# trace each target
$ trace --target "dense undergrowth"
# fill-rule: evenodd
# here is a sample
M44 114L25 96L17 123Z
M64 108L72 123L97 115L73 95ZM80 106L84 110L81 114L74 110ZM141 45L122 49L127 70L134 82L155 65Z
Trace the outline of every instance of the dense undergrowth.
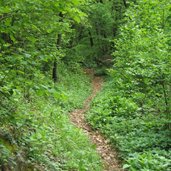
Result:
M107 138L109 138L111 144L119 150L121 159L122 159L124 164L124 168L133 171L141 170L142 171L169 171L171 167L170 163L171 161L171 154L169 150L171 142L170 135L170 131L167 127L168 120L162 115L151 113L147 113L142 115L138 110L138 106L134 100L129 98L121 97L119 94L118 89L114 85L116 84L112 81L108 81L100 94L96 97L91 106L91 110L88 114L87 118L90 124L96 129L100 129L101 132L105 134Z
M70 70L62 64L60 64L61 68L60 75L59 76L61 81L55 86L51 86L54 84L50 81L43 89L38 89L31 92L30 91L29 98L24 98L22 93L16 92L8 99L4 97L2 100L5 108L1 108L0 113L1 118L0 121L1 126L0 133L0 164L2 168L12 170L35 170L90 170L101 170L100 158L96 153L95 148L81 131L73 126L69 121L67 113L77 107L81 107L83 100L87 97L90 92L90 85L89 80L81 69ZM40 81L42 82L47 82L47 76L46 79Z
M90 92L88 80L79 66L83 65L87 67L97 67L95 74L99 76L106 75L106 66L110 67L111 82L107 82L105 88L94 101L88 116L88 120L94 128L101 130L119 150L124 161L124 167L132 171L170 171L170 159L171 99L171 3L167 0L112 0L108 1L100 0L96 1L92 0L56 0L51 1L39 0L1 0L0 5L0 169L6 171L21 170L25 171L40 170L101 170L100 160L94 148L83 134L69 122L67 114L75 108L79 108ZM113 59L110 58L113 52Z
M99 129L109 138L112 144L117 147L121 154L121 157L124 161L124 168L133 171L169 171L171 168L170 148L171 141L170 137L171 119L171 58L170 53L171 49L170 28L171 18L170 14L171 8L170 3L166 0L161 1L157 0L149 1L140 0L135 3L131 3L125 13L124 22L119 29L119 34L115 40L115 50L113 54L114 66L109 70L111 81L107 82L105 88L92 104L92 108L88 116L88 120L94 128Z

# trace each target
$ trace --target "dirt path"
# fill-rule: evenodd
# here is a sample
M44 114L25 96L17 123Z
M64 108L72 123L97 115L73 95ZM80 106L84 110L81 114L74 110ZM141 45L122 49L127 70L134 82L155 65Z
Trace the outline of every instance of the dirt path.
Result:
M98 131L94 131L86 121L84 114L89 110L90 104L90 103L96 95L100 90L103 82L102 78L98 77L93 77L93 73L92 70L86 70L87 74L94 78L93 79L92 81L93 91L91 95L85 101L82 109L77 109L72 112L71 111L70 118L71 120L74 124L75 125L80 128L88 135L92 142L93 143L96 145L97 150L101 157L103 161L104 165L104 171L122 171L122 170L119 165L119 163L117 159L117 155L115 150L110 146L108 142Z

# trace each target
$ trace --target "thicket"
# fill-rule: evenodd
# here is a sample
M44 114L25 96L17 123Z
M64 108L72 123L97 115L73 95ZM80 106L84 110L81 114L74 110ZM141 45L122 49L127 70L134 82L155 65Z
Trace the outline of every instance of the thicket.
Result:
M84 25L87 21L86 13L81 9L89 5L89 1L77 0L58 1L34 0L1 0L0 3L0 170L92 170L101 170L100 158L96 153L94 148L86 137L80 130L75 128L70 122L67 115L69 111L81 106L83 100L87 97L90 92L90 88L89 80L85 75L80 66L80 62L84 58L78 55L74 57L71 52L74 52L74 47L76 43L76 30L73 25ZM74 46L71 45L74 41Z
M41 91L31 92L29 101L22 96L22 94L14 94L8 99L3 98L3 104L7 108L1 108L1 117L0 122L1 126L0 147L0 157L1 169L18 170L71 170L75 169L78 170L89 170L92 168L95 170L101 170L100 158L96 153L95 149L84 134L70 123L67 113L77 107L81 107L83 101L88 95L90 91L89 81L81 70L77 73L71 72L68 74L69 70L64 70L62 65L62 70L60 76L66 77L56 86L58 87L44 87L43 96ZM46 79L43 81L47 81L47 77Z
M66 61L71 61L71 57L72 55L72 59L79 59L81 64L82 63L87 67L92 67L98 69L105 68L111 66L111 54L113 50L112 48L113 44L113 37L117 36L118 27L122 22L121 20L126 7L123 1L121 0L94 0L90 1L89 5L84 7L83 10L87 15L87 22L84 23L86 24L80 25L76 24L72 27L77 30L76 36L72 44L73 48L69 51L70 55L66 58Z
M88 120L94 128L99 129L109 138L112 144L117 147L121 154L125 168L132 171L136 170L165 171L169 171L171 168L170 147L171 141L170 137L171 121L171 57L171 39L170 35L171 11L171 7L170 2L165 0L161 1L157 0L151 1L146 1L142 0L130 5L125 14L124 23L119 30L119 35L115 40L115 52L113 53L114 65L109 71L112 81L108 82L104 89L92 104L92 108L88 116Z
M109 71L111 80L92 104L92 108L88 117L89 122L96 128L100 129L120 151L125 164L124 167L130 170L170 170L170 164L170 133L171 73L171 60L170 51L171 39L170 35L171 11L170 1L164 0L141 0L137 1L133 0L34 0L0 0L0 126L0 164L1 170L74 170L102 170L99 157L90 142L85 138L81 131L72 126L66 114L73 109L80 106L90 92L88 79L81 70L82 66L99 68L96 74L103 74L106 67L111 66L111 53L113 53L113 67Z

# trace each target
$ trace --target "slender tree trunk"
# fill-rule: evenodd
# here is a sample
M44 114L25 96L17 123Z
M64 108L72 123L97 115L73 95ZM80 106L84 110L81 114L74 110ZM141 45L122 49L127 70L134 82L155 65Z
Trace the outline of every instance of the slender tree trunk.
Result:
M58 78L57 80L57 62L55 58L53 65L53 70L52 77L54 82L57 82Z
M167 96L168 98L167 94L164 81L162 83L163 92L165 105L165 111L168 115L169 111L169 105L168 100Z
M57 69L58 66L57 65L57 59L55 59L53 63L52 78L55 84L58 80ZM62 34L60 32L57 36L56 46L57 50L60 50L61 42L62 38ZM63 18L63 17L62 13L59 13L60 20L58 21L61 22L62 22Z
M127 7L127 3L126 0L123 0L124 6Z
M81 27L80 26L77 30L78 33L77 38L77 43L79 43L79 42L83 37L83 28Z
M89 29L88 33L89 33L90 42L90 46L93 47L94 45L94 43L92 35Z
M168 120L170 120L171 119L170 112L169 99L165 85L165 84L163 80L162 85L164 98L165 106L165 112ZM168 123L167 126L168 129L171 129L171 123Z

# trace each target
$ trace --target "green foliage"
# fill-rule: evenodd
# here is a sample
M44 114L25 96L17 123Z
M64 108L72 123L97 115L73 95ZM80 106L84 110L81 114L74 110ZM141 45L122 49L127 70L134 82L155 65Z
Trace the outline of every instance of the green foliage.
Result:
M60 86L57 86L57 89L64 94L65 98L70 102L64 105L66 109L71 110L71 108L80 108L82 107L82 103L87 95L87 93L90 93L90 82L89 78L85 75L85 72L81 69L79 64L70 64L69 69L66 66L65 68L65 64L61 63L59 69L61 74L59 74L60 80ZM71 76L72 73L72 78ZM68 74L69 73L71 74Z
M170 115L171 91L171 61L170 50L171 40L170 36L171 16L171 6L169 1L149 0L130 1L114 0L107 1L81 0L59 0L55 1L35 0L0 0L0 7L0 125L0 162L1 168L5 167L9 170L17 168L24 170L102 170L99 157L96 153L94 148L81 131L72 126L66 114L76 108L80 108L89 91L89 81L80 67L83 63L87 67L97 67L96 75L106 75L106 68L112 65L110 52L114 50L114 66L109 71L112 81L92 103L92 108L88 115L88 119L92 126L101 130L121 152L121 156L125 163L124 167L130 170L170 170L170 153L166 151L170 150L170 135L171 119ZM108 60L110 63L105 64Z
M49 1L39 0L33 1L23 0L25 1L16 0L14 1L9 0L5 1L0 1L0 62L1 68L0 73L1 77L0 83L1 87L0 92L1 94L5 94L9 92L17 90L24 91L24 95L28 94L28 90L35 85L38 87L37 80L39 80L45 75L41 75L51 71L52 65L54 60L58 61L65 56L65 49L63 48L57 49L56 45L57 37L59 34L63 35L62 46L66 45L70 38L66 36L72 32L71 27L72 23L78 23L86 17L86 14L80 10L80 6L86 3L85 1L77 1L79 0L65 2L61 1ZM60 13L64 14L63 15L63 19L61 21Z
M171 160L169 151L171 142L170 139L170 130L167 129L168 119L158 114L147 114L142 115L138 109L138 105L131 99L127 99L118 95L121 94L115 86L113 81L108 81L100 94L96 97L91 106L91 109L87 117L88 122L96 129L100 129L110 141L113 146L120 152L120 156L124 163L124 167L131 171L138 170L155 170L157 168L163 170L169 170L170 166L170 160Z
M132 5L127 11L125 21L127 23L120 28L120 35L116 42L116 52L114 52L114 63L115 61L114 69L110 70L116 82L116 86L121 90L122 89L124 93L124 96L133 98L135 101L139 102L139 107L143 114L145 112L152 111L162 113L166 113L169 118L170 113L170 109L169 105L170 101L170 91L171 65L170 46L169 48L170 42L169 32L168 30L170 26L169 20L170 14L170 5L168 1L161 1L156 0L152 2L141 1L136 5Z
M119 26L122 22L121 20L123 16L123 12L125 11L125 8L122 0L113 0L111 1L90 1L89 4L81 8L87 15L87 17L85 21L80 25L77 24L73 25L73 30L76 30L75 35L74 41L71 41L69 47L73 47L74 48L70 48L69 54L70 55L65 57L67 58L74 57L75 60L78 55L78 59L82 59L80 62L82 62L85 66L92 67L97 67L98 63L99 60L104 59L102 58L106 55L110 56L112 48L111 47L113 44L113 37L118 34L118 30L117 30ZM84 57L82 60L83 55Z
M128 159L127 164L124 165L124 168L133 171L139 170L142 171L148 171L146 170L155 171L169 171L170 169L170 164L171 160L168 159L169 155L165 151L161 151L157 150L158 151L153 151L147 152L142 154L136 153Z
M125 14L124 23L120 28L120 33L115 41L115 45L116 51L113 53L114 57L114 67L109 71L112 79L112 81L108 82L102 93L96 98L92 104L92 108L88 116L88 120L93 127L102 131L110 140L113 145L117 147L125 164L124 167L132 171L140 170L145 171L150 170L171 170L170 162L171 160L169 151L171 142L170 139L170 125L171 113L170 104L171 100L170 89L171 76L170 35L170 13L171 7L169 2L156 0L152 1L145 1L143 0L136 3L131 3Z
M82 70L77 67L74 71L66 68L64 71L65 65L61 63L60 73L61 81L58 85L51 89L49 85L43 86L42 89L36 89L30 93L30 97L29 101L21 96L23 94L13 94L10 100L6 100L6 103L10 104L11 108L0 110L2 120L0 120L1 124L0 135L0 150L1 148L0 157L0 165L8 165L9 161L13 161L13 163L9 164L9 168L14 167L14 168L22 162L26 169L30 168L40 170L40 168L47 170L88 170L93 169L98 171L102 169L100 158L96 153L95 148L89 141L83 132L76 128L70 123L67 113L77 107L81 107L82 103L90 92L90 84L88 79L84 74ZM44 81L47 83L47 77ZM7 105L4 100L4 105L7 106ZM12 108L14 112L11 112Z
M90 2L86 0L69 0L65 1L61 0L56 1L34 0L1 0L0 3L0 107L0 166L3 171L4 166L8 170L89 170L93 168L93 170L101 170L100 157L96 154L95 149L80 130L75 128L70 122L66 114L70 111L81 106L90 91L89 81L80 67L79 62L83 61L85 55L75 55L69 56L69 63L65 60L72 50L73 47L67 48L75 38L76 30L73 26L82 24L86 21L87 15L82 9ZM57 65L56 71L58 78L58 83L54 84L51 80L55 61Z

